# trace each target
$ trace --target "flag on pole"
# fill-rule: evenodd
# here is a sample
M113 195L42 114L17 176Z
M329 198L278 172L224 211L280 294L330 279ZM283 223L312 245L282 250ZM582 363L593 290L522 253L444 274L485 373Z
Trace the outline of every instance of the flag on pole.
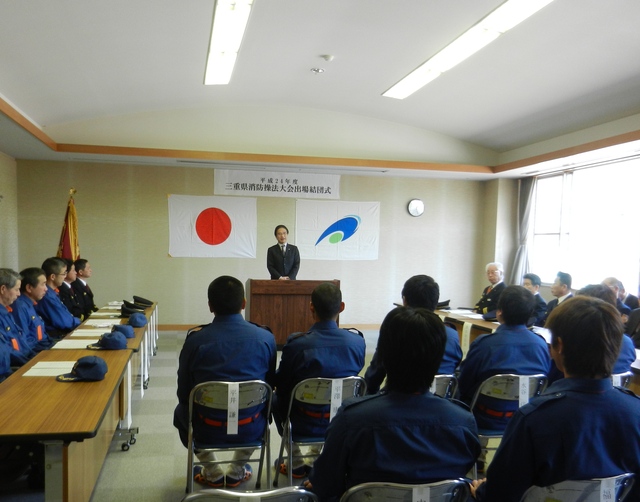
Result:
M73 196L77 191L72 187L69 192L69 199L62 230L58 248L57 257L61 258L70 259L74 261L80 257L80 254L78 240L78 233L77 216Z
M174 257L223 257L256 258L257 226L256 198L208 196L188 196L171 194L168 199L169 211L169 256Z

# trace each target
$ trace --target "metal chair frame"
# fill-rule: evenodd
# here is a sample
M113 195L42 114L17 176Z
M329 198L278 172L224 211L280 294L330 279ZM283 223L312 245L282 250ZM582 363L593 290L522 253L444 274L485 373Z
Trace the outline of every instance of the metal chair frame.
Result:
M443 374L441 375L436 375L430 389L430 391L434 394L447 399L451 399L455 394L457 390L458 385L458 381L456 376L452 374Z
M548 382L547 376L543 374L526 375L508 374L496 374L483 381L477 389L471 402L470 408L473 413L476 406L478 399L481 395L509 401L518 401L520 406L528 403L530 399L539 395L545 390ZM486 439L488 444L488 439L501 439L504 431L487 432L489 431L483 431L479 433L480 440ZM474 464L473 473L475 478L477 478L477 465ZM496 450L498 446L489 448L487 445L486 450Z
M303 441L293 441L293 426L290 418L293 407L296 402L318 405L332 405L330 415L331 420L344 400L348 398L365 395L366 389L366 384L363 377L357 376L352 376L343 378L311 378L303 380L295 385L291 393L287 413L283 427L283 434L278 458L284 460L284 453L285 445L288 445L288 452L286 464L289 484L293 484L292 463L293 457L292 453L294 444L300 446L324 446L324 436L316 438L307 438ZM339 402L332 398L336 384L341 384ZM273 486L277 487L279 473L280 469L276 468ZM303 454L294 456L298 458L315 458L316 455Z
M534 486L529 488L524 494L520 502L545 502L549 500L561 502L624 502L633 487L635 479L633 473L625 473L620 475L607 478L598 478L587 480L569 480L544 487Z
M428 502L465 502L470 500L470 490L468 482L462 479L452 479L426 484L413 485L408 484L377 482L365 483L352 487L342 495L340 502L375 502L379 501L394 502L410 502L417 500Z
M630 371L625 373L613 374L611 377L613 386L627 388L630 386L633 374L634 373Z
M228 445L205 445L197 447L198 451L209 451L213 452L234 451L250 448L260 449L260 457L256 459L248 458L245 462L259 462L259 466L256 481L256 488L260 489L261 477L264 466L265 452L267 459L267 466L271 464L270 447L269 422L272 398L272 390L269 384L260 380L252 380L240 382L226 382L212 381L200 383L193 388L189 397L188 448L187 487L187 493L193 492L193 465L204 465L228 464L230 460L218 460L206 462L194 461L194 457L197 441L193 434L193 408L195 404L218 410L226 410L229 422L229 388L237 384L239 390L237 399L238 411L261 405L265 405L265 429L260 440L251 442ZM271 486L271 469L267 467L267 484Z
M206 489L195 493L189 494L182 499L182 502L219 501L242 501L263 502L319 502L318 497L313 493L298 487L284 487L281 488L263 491L257 491L241 492L223 489Z

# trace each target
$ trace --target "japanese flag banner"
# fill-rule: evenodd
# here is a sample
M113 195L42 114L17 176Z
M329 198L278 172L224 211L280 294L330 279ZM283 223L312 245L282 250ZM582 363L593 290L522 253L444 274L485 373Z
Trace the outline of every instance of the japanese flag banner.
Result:
M256 258L257 221L256 198L250 198L213 196L191 196L170 194L168 198L169 216L169 256L174 257L223 257Z

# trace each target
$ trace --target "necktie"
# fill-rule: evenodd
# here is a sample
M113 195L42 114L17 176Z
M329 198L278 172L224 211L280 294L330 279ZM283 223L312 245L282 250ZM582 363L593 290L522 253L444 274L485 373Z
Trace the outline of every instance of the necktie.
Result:
M281 245L281 249L283 256L285 253L285 245Z

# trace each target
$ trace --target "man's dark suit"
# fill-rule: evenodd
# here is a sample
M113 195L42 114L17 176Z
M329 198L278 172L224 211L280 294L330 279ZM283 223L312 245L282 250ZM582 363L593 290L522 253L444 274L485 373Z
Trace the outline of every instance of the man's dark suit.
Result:
M554 299L547 303L547 315L546 317L548 318L554 308L558 306L558 298L554 298ZM563 302L570 298L574 296L571 292Z
M501 294L506 287L503 281L496 285L486 287L483 291L481 299L479 300L474 308L476 312L484 314L494 312L497 308L498 301Z
M624 300L624 304L628 306L631 310L636 310L634 309L640 308L640 303L638 297L631 294L628 294L626 298Z
M70 283L63 283L58 289L58 295L61 301L67 308L72 315L82 320L84 319L84 304L79 300L75 291Z
M528 326L534 325L537 326L543 326L547 315L547 304L540 294L535 294L534 296L536 303L532 316L528 322Z
M271 277L271 279L278 279L283 276L290 277L288 278L295 281L300 265L300 255L297 247L287 243L285 252L283 256L279 243L269 248L267 252L267 267Z
M76 298L81 305L86 319L93 312L98 310L94 302L94 296L91 290L88 285L84 284L80 279L76 279L72 284L72 286L76 294Z

